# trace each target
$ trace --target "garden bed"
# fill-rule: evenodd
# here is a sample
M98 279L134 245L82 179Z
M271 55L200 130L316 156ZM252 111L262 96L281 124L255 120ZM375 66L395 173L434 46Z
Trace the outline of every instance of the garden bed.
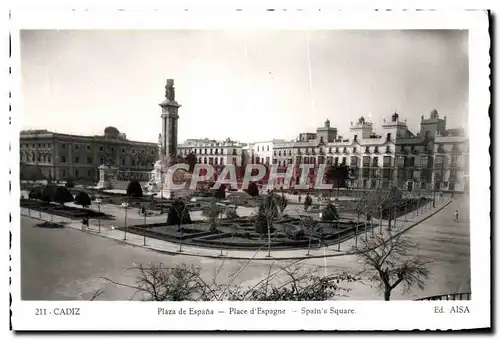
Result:
M23 208L31 209L55 215L72 219L81 219L84 217L93 218L97 218L110 220L114 219L114 216L110 215L90 209L86 209L61 205L57 205L38 201L30 200L21 200L20 205Z

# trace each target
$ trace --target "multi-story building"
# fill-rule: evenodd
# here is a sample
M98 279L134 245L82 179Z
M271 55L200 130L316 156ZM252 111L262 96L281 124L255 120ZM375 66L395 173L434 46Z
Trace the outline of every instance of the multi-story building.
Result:
M246 155L245 159L249 162L247 163L260 164L270 165L272 164L274 145L279 144L283 144L286 140L278 139L274 139L269 141L261 141L257 142L249 143L247 147L245 147L243 151Z
M152 170L154 162L158 156L157 143L151 143L128 140L125 134L121 133L114 127L107 127L102 136L85 136L56 133L45 130L28 130L20 132L20 165L21 179L39 179L64 180L70 179L94 181L98 180L98 167L103 164L116 166L122 171L136 172L142 174L147 178L148 172Z
M206 138L204 139L187 139L184 143L177 146L179 156L184 158L189 154L194 154L199 164L223 165L232 164L236 166L242 166L245 162L243 148L247 147L247 144L232 140L229 138L223 141L213 140Z
M460 181L459 178L468 177L468 139L458 130L446 130L446 118L440 119L437 111L433 109L428 120L422 116L420 132L415 135L409 130L405 121L400 120L398 113L394 113L389 121L383 120L381 136L373 131L373 124L362 117L355 123L351 123L348 138L338 136L336 128L330 126L330 120L326 121L323 127L318 128L316 133L302 133L292 141L273 145L273 164L277 164L280 169L289 165L310 164L347 165L351 170L351 186L361 188L386 188L397 186L408 190L421 189L433 189L446 190L463 191L468 189L468 180ZM315 174L311 173L310 180L312 181Z

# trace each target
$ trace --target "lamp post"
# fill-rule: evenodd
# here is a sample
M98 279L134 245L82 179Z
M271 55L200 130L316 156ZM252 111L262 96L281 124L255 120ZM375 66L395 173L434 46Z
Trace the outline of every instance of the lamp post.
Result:
M146 220L147 216L147 210L145 206L144 206L142 210L144 217L144 222L143 239L143 245L146 246L146 228L147 224Z
M127 222L127 212L129 204L130 203L124 202L122 202L122 206L125 210L125 222L124 229L125 227L124 236L124 240L127 240L127 233L128 229Z
M101 208L102 200L99 198L98 197L95 201L95 202L98 207L98 233L102 232L101 231L101 223L100 218Z
M433 190L433 201L432 205L433 203L433 208L434 208L436 207L435 202L436 189L436 185L434 183Z
M218 256L222 257L224 256L223 251L223 244L221 234L221 230L220 226L221 226L220 222L219 223L219 231L220 247L220 255ZM219 212L218 215L218 221L219 221L221 221L222 217L222 212Z

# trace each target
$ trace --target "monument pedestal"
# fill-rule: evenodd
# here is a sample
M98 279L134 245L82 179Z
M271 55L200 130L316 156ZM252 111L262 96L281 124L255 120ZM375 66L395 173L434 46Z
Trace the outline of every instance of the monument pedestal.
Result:
M97 188L105 190L109 189L113 189L116 185L116 181L117 169L118 168L106 165L102 165L98 167L99 171L99 181L97 185Z

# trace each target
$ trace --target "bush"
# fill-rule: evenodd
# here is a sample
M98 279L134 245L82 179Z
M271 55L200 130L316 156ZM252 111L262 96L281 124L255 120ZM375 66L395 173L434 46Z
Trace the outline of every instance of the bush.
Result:
M322 221L334 221L339 220L339 216L337 210L333 204L329 203L325 208L322 213Z
M75 187L75 183L73 179L68 179L65 184L65 187L68 188L73 188Z
M185 202L180 199L176 199L169 208L167 216L167 220L166 225L175 225L179 226L183 224L190 224L192 223L189 212L189 208L187 207ZM182 216L182 221L181 219Z
M307 194L304 200L304 210L306 210L307 212L307 210L312 204L312 199L310 195L308 194Z
M68 188L62 186L58 186L55 190L53 198L53 201L57 203L62 204L74 201L74 197L68 189Z
M36 200L41 200L42 198L42 190L39 188L34 188L30 190L29 195L29 199Z
M257 184L254 182L250 182L246 191L250 196L254 197L259 196L259 190Z
M130 182L127 187L127 196L132 197L142 197L143 195L142 188L139 182L135 180L134 180Z
M215 198L220 199L224 199L226 198L226 194L225 187L226 186L222 185L215 191L214 196Z
M57 186L53 185L49 185L45 186L42 192L41 199L43 201L47 203L54 201L54 196Z
M226 213L226 218L229 219L233 220L234 219L238 219L239 217L236 211L234 210L228 210Z
M91 202L91 200L90 196L86 193L82 191L80 193L79 191L75 197L74 203L78 205L81 205L83 208L86 207L90 206Z

